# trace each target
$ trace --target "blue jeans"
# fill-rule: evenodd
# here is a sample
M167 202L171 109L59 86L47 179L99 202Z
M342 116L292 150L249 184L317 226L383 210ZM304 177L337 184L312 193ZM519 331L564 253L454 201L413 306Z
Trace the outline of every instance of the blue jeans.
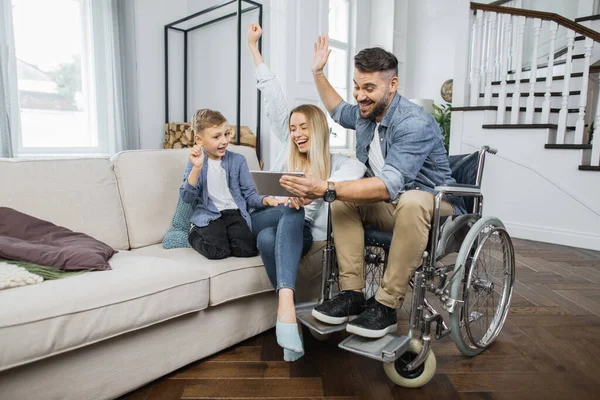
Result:
M267 273L270 280L276 291L282 288L289 288L295 291L295 284L300 258L309 251L312 245L312 234L309 222L304 219L304 208L298 210L281 205L256 211L251 214L253 232L257 237L257 245Z

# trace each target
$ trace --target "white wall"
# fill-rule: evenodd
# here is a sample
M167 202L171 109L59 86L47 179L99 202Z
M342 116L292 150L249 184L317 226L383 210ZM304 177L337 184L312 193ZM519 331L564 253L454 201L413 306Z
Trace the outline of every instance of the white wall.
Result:
M221 2L217 0L204 1L200 2L191 0L135 0L136 24L137 69L141 142L141 148L161 148L164 137L164 25ZM188 121L197 108L211 108L221 111L231 124L236 124L236 104L237 64L236 39L237 27L235 17L189 33L188 88ZM253 65L246 44L246 30L249 22L258 22L258 10L244 14L242 22L242 91L241 124L249 126L254 132L256 124L256 90ZM183 33L169 31L169 86L170 122L183 121ZM209 19L236 11L236 5L231 5L213 13L208 17L202 16L193 21L196 25ZM264 4L263 15L265 28L268 32L269 0L260 2ZM263 45L265 56L268 57L268 33Z
M443 103L440 93L441 86L445 81L454 77L454 66L456 39L456 14L462 0L409 0L408 9L408 27L407 36L408 42L406 58L407 68L405 91L405 96L409 98L416 98L433 99L435 104Z
M136 43L139 119L140 123L140 145L142 149L160 148L164 137L164 36L163 31L164 25L183 17L187 15L187 0L172 0L168 2L161 0L135 0L136 25L135 29ZM173 70L172 79L177 78ZM174 46L173 40L170 46Z

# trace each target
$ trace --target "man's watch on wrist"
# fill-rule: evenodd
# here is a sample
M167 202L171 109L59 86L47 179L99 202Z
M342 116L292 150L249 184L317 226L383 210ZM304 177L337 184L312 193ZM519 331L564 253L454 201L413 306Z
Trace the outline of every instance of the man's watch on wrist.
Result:
M327 182L328 187L323 196L324 201L328 203L335 201L337 196L334 182Z

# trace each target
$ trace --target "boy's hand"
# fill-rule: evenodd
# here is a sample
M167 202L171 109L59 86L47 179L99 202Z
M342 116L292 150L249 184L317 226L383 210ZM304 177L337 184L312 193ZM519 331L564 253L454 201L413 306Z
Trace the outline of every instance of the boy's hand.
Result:
M256 45L256 44L262 35L262 28L257 24L252 23L249 25L248 32L248 44L251 45Z
M200 145L195 145L191 150L190 152L189 159L193 166L197 168L201 168L203 164L204 158L204 154L203 147Z
M332 50L329 48L327 35L320 35L314 45L314 50L312 62L311 66L311 70L313 74L322 72L328 60L328 58Z
M281 204L285 204L283 203L287 200L283 199L282 200L267 196L263 198L263 204L264 206L275 207Z

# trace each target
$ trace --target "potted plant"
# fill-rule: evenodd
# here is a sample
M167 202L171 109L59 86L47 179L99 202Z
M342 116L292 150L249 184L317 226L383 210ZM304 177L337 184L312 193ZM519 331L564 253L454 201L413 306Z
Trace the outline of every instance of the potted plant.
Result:
M432 104L434 110L433 115L440 128L442 135L444 143L445 148L448 153L449 150L449 145L451 122L451 112L452 106L449 104L442 104L439 106Z

